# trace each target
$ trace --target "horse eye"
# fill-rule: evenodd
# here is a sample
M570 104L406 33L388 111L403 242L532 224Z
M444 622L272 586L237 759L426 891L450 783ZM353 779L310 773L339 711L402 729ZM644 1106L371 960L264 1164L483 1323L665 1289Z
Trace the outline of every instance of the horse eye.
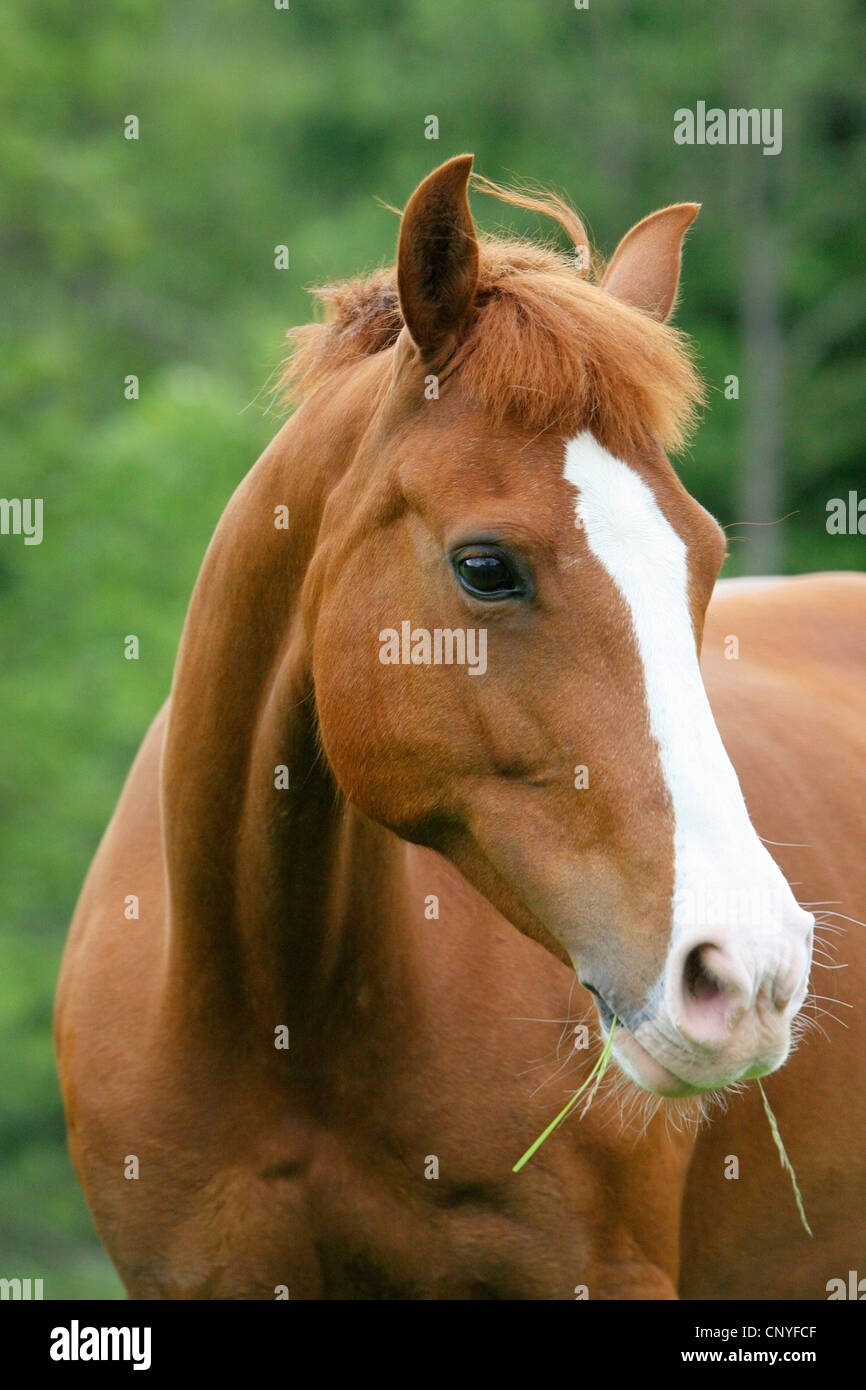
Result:
M498 553L489 552L466 555L458 559L455 566L461 584L470 595L482 598L500 598L522 594L523 585L506 559Z

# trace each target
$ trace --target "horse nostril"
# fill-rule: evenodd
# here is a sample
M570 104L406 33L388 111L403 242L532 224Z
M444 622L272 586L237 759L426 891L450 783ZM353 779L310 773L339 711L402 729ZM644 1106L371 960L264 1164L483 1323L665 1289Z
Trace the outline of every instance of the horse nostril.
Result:
M799 950L791 956L775 940L767 947L761 939L741 941L733 931L722 926L712 929L712 935L681 940L666 969L665 1003L669 1019L686 1045L722 1053L748 1049L766 1050L767 1038L780 1039L786 1028L794 994L802 988L802 955Z
M722 935L715 941L704 940L691 947L684 946L679 966L674 966L671 979L671 1016L686 1041L702 1047L719 1048L726 1044L748 1006L749 996L749 981L742 967Z
M780 1013L788 1009L795 995L803 995L807 982L808 970L804 971L802 965L795 964L784 974L778 974L772 979L769 995L774 1008Z
M786 1010L791 1001L793 991L783 984L780 984L777 980L774 984L771 991L771 999L773 1007L780 1013Z
M688 997L699 1003L704 1003L716 999L723 991L721 985L708 969L705 960L705 953L712 948L710 943L703 943L693 948L686 957L683 968L683 975L685 990Z

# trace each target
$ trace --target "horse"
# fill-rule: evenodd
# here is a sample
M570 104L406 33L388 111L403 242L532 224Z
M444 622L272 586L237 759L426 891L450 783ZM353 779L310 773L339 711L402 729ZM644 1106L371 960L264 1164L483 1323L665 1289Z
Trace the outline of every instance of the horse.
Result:
M864 576L840 573L728 583L717 579L727 549L721 527L684 487L667 456L686 441L704 397L687 338L670 323L694 203L661 208L633 226L604 266L570 203L550 193L504 189L471 172L472 156L455 157L424 178L401 214L396 266L319 291L325 314L294 332L281 383L294 410L230 500L208 548L187 612L169 698L144 739L82 890L60 972L54 1027L71 1154L99 1233L132 1299L589 1299L826 1298L830 1280L863 1263L866 1042L863 1019L866 877ZM469 209L469 187L552 217L579 253L508 234L480 236ZM515 1163L605 1048L613 1061L590 1106L571 1115L518 1173ZM802 1227L753 1082L762 1077L799 1180L813 1238ZM811 983L813 970L842 964L829 991Z

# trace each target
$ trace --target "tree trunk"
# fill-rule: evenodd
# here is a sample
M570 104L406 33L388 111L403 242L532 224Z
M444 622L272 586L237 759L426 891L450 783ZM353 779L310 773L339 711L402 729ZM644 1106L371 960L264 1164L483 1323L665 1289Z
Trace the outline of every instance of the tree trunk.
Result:
M742 160L761 159L753 176L746 178L746 189L755 196L743 198L740 279L740 319L743 342L743 379L739 385L743 412L737 492L736 521L751 523L743 528L744 541L740 552L746 574L777 574L783 563L782 524L780 519L784 509L783 420L784 358L781 273L782 245L768 208L767 176L762 167L766 159L756 148L736 151Z

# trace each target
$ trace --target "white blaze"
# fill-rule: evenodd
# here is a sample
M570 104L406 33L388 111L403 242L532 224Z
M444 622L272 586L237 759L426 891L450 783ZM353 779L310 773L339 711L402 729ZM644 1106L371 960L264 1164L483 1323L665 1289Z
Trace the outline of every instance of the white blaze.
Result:
M604 449L588 431L567 442L564 477L578 490L574 510L590 551L602 564L627 605L643 670L649 721L674 813L675 880L672 919L672 941L708 925L733 929L756 990L774 952L768 938L778 938L785 916L803 917L784 878L752 826L735 771L723 745L708 700L700 670L688 598L688 561L686 545L659 508L651 489L633 469Z

